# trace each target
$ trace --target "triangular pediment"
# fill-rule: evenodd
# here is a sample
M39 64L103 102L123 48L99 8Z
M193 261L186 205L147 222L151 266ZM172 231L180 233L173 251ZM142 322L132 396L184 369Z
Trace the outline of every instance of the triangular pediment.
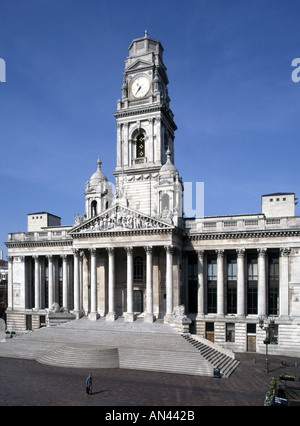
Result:
M70 232L71 235L97 233L101 233L129 231L134 231L138 230L142 231L153 230L174 229L175 226L163 220L151 217L129 208L118 204L117 204L102 213L75 226Z
M154 65L151 62L139 59L138 59L130 65L126 70L126 72L140 69Z

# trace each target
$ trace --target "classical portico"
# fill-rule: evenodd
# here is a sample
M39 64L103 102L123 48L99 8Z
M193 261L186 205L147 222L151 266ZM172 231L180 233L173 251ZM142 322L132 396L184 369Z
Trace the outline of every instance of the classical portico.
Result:
M74 295L77 299L73 306L79 306L80 283L80 260L79 253L83 252L86 257L89 267L83 268L82 283L83 287L90 279L90 301L85 298L82 302L82 311L89 312L90 319L97 319L99 315L106 316L107 321L113 321L120 315L124 316L126 322L134 321L137 315L143 314L145 321L152 322L158 317L162 318L172 314L174 305L179 303L179 295L180 277L178 265L174 261L174 256L180 256L183 234L173 225L161 219L155 219L121 205L117 204L104 212L74 227L69 234L73 237L74 265ZM144 309L138 313L134 306L134 292L140 292L140 302ZM174 269L176 277L176 290L174 295Z

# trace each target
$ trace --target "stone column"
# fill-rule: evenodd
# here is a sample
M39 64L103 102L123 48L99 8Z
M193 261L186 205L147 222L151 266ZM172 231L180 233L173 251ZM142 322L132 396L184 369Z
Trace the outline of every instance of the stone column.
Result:
M125 322L132 322L135 320L135 316L133 312L133 247L127 247L125 248L127 255L127 311L124 315L124 318Z
M144 322L151 323L154 321L153 308L153 266L152 251L152 247L148 246L146 248L145 246L146 256L146 312L144 318Z
M97 312L97 274L96 253L96 248L92 248L90 249L91 261L91 272L90 270L91 276L91 311L89 315L89 319L93 320L97 320L99 318L99 314Z
M166 254L166 314L164 320L166 322L168 322L173 312L173 258L174 248L171 244L170 246L165 246Z
M280 276L279 287L280 291L279 298L280 307L279 312L281 319L287 319L289 315L289 300L288 296L289 288L289 260L290 248L280 248Z
M63 276L63 307L67 309L68 309L68 272L67 255L65 254L63 255L61 255L61 257L63 261L63 266L62 270Z
M245 316L245 264L244 266L245 260L245 250L244 248L236 249L237 253L237 314L240 318Z
M222 316L220 317L224 316L224 250L222 249L218 249L220 250L216 250L217 256L217 315Z
M26 309L27 299L27 291L26 272L26 257L24 256L20 256L21 265L21 269L20 284L21 284L20 289L20 305L21 309Z
M39 257L35 255L36 256L33 256L35 264L35 277L34 281L35 293L35 299L34 310L39 310L40 308L40 270Z
M266 315L266 303L267 299L266 294L267 294L266 281L266 253L267 249L265 248L259 248L258 251L258 315L261 316L265 317Z
M79 253L79 279L80 291L79 295L80 299L80 310L83 316L84 312L83 311L83 264L84 252L80 250Z
M113 247L109 247L108 249L107 247L108 257L108 269L109 267L108 273L109 277L108 282L108 300L109 308L108 306L109 311L106 316L106 321L115 321L117 317L115 311L115 254L114 249Z
M45 302L46 298L46 294L45 283L46 279L45 268L45 258L46 257L42 256L40 258L40 309L44 309L47 307Z
M13 256L9 256L7 257L8 261L8 305L7 310L12 310L13 308Z
M85 316L86 314L87 316L90 310L89 291L89 265L88 258L86 252L82 250L80 254L81 255L82 263L82 305Z
M48 308L51 309L54 302L54 288L53 269L53 258L52 254L47 256L48 260Z
M204 251L202 250L198 250L197 252L198 264L198 290L197 294L198 298L198 311L196 319L203 319L205 314L205 306L204 301L205 301L204 280Z
M80 314L81 311L80 306L80 264L79 259L80 253L79 249L75 249L73 250L74 258L74 315L75 313L77 319L79 319L81 315Z

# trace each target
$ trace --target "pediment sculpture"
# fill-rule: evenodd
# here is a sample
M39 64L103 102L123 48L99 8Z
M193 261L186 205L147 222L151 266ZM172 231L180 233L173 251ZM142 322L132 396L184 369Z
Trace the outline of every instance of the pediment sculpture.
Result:
M172 228L170 225L160 220L155 219L118 204L84 223L82 223L74 228L71 232L76 234L79 233L104 232L115 231L132 230Z

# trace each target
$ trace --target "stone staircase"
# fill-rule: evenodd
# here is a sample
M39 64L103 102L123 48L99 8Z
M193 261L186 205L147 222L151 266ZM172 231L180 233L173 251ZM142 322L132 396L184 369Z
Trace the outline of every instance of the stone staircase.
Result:
M62 345L53 350L43 354L36 359L40 363L63 367L82 368L93 369L102 366L106 368L119 368L119 354L117 348L109 348L105 349L100 347L86 348L82 346L68 345Z
M195 339L189 335L182 335L184 339L192 345L199 350L200 354L207 360L216 368L220 370L221 375L226 377L230 377L230 376L238 366L240 362L234 358L234 355L230 356L219 350L218 349L199 341Z
M0 343L0 357L9 357L27 359L33 359L45 364L63 367L84 368L90 369L99 368L119 368L204 376L213 376L215 364L203 353L188 340L167 324L157 321L152 324L146 324L142 320L138 320L133 323L127 323L121 318L114 322L108 322L102 318L96 321L91 321L85 317L84 318L55 326L44 328L8 339L4 343Z

